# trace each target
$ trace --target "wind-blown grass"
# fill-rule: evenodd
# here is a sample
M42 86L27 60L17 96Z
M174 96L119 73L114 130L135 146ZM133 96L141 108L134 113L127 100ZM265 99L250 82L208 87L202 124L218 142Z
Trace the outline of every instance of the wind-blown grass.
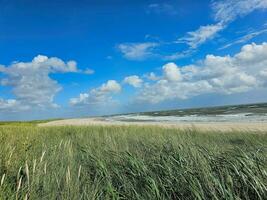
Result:
M194 130L183 131L175 129L165 129L157 127L137 127L133 126L115 127L54 127L14 126L0 126L0 199L145 199L267 199L267 134L232 132L226 133L208 132L204 133Z

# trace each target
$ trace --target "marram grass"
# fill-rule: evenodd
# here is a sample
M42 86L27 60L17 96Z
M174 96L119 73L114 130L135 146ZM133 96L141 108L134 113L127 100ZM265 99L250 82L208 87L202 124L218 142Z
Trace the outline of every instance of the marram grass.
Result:
M153 199L249 199L253 200L260 199L267 199L267 134L261 133L221 132L200 132L196 130L184 130L166 129L155 127L138 127L132 126L126 127L54 127L40 128L33 126L7 125L0 127L0 199L46 199L50 200L57 199L68 199L72 200L85 199L141 199L148 200Z

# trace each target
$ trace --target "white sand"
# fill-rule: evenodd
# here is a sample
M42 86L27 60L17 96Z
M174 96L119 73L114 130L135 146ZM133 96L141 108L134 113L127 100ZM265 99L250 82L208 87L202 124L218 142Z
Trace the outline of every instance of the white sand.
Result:
M157 126L169 128L174 128L185 129L192 128L200 130L206 130L229 131L233 130L244 131L257 131L266 132L267 134L267 122L211 122L181 122L177 123L163 122L132 122L110 121L106 121L102 118L82 118L80 119L72 119L58 120L40 124L38 125L42 127L47 126L92 126L96 125L107 126L116 126L120 125L125 126L133 125L144 126Z

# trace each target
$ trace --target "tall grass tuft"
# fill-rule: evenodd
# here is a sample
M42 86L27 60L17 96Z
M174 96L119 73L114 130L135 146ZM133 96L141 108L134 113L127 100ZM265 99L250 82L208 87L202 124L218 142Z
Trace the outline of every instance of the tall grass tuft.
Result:
M0 199L133 199L218 199L249 199L253 200L262 199L267 199L267 134L254 132L202 132L195 130L184 130L149 127L137 127L133 126L125 127L114 126L110 127L50 127L45 128L30 126L11 125L0 127Z

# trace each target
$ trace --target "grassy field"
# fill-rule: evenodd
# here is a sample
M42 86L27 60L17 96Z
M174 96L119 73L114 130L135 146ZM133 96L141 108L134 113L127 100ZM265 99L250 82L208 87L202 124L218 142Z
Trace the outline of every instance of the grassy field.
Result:
M0 126L0 199L68 199L72 200L81 199L216 199L267 199L267 134L232 132L227 133L201 132L194 130L185 131L169 129L162 129L158 127L137 127L133 126L115 127L36 127L33 123L26 126L22 124L7 124Z
M41 120L25 121L0 121L0 127L3 126L29 126L38 125L38 124L50 122L51 121L60 120L62 119L52 119L50 120Z

